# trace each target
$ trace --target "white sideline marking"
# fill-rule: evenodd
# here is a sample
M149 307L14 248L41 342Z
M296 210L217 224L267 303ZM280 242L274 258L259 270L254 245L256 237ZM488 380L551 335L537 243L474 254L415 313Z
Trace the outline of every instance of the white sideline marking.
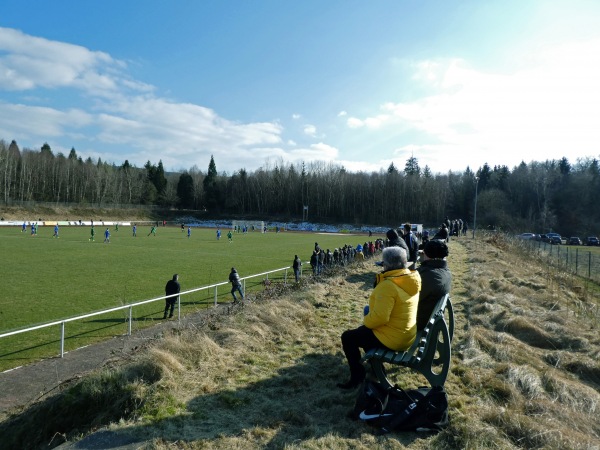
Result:
M20 366L10 369L6 370L0 373L7 373L11 371L16 370L24 366Z

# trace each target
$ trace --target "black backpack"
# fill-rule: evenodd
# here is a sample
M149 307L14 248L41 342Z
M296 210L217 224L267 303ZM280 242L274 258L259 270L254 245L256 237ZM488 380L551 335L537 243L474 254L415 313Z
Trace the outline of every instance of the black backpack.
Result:
M394 431L439 431L449 424L447 395L443 387L437 386L432 388L424 387L407 391L394 387L386 390L380 383L370 380L365 380L359 392L351 417L364 422L379 429L381 433L388 433Z

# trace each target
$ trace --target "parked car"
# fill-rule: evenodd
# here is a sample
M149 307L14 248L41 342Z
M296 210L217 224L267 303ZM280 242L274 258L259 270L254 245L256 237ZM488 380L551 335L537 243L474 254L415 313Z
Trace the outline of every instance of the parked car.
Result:
M578 237L570 237L568 243L570 245L582 245L582 242L580 238Z
M559 236L554 235L549 237L549 241L548 242L552 245L560 245L563 243L561 237Z
M587 237L586 244L586 245L591 246L600 246L600 242L598 238L599 237L590 236L592 237Z
M517 236L520 239L526 240L530 240L535 239L535 236L537 236L533 233L523 233Z
M551 232L549 233L544 234L546 235L542 235L542 240L543 242L552 243L551 240L551 239L556 237L559 241L563 241L561 240L561 236L557 233Z

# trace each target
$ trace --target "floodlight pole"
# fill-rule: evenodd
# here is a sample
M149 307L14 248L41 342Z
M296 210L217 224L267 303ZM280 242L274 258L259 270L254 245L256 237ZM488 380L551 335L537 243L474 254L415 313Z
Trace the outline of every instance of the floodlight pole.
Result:
M473 234L473 239L475 238L476 224L477 203L478 184L479 178L477 175L475 178L475 185L476 183L475 190L475 194L474 213Z

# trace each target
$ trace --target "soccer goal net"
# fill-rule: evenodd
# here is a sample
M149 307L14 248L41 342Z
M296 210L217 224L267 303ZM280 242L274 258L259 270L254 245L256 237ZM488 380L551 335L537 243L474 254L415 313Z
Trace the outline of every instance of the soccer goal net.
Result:
M237 220L233 220L231 226L234 231L241 232L258 232L263 233L265 229L265 221Z

